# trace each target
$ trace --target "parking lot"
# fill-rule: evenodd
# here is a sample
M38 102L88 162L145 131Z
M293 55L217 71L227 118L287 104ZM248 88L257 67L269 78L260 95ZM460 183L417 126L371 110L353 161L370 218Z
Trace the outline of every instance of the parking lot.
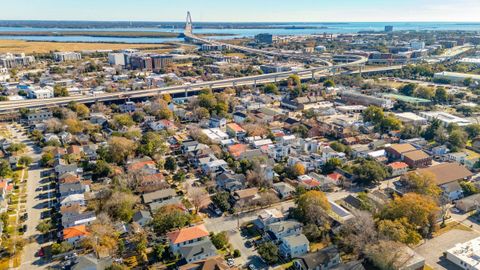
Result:
M427 241L416 248L415 247L415 251L425 258L427 264L435 269L444 269L451 270L462 269L447 260L443 256L443 252L453 247L458 243L462 243L480 236L478 232L472 230L458 229L453 229L445 233Z

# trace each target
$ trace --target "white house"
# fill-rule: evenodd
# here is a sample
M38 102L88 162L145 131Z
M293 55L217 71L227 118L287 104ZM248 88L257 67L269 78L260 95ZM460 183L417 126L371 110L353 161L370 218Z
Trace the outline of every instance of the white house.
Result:
M294 235L286 237L282 239L282 243L279 250L281 255L285 257L294 258L303 255L309 252L309 242L305 235L301 234L297 235Z

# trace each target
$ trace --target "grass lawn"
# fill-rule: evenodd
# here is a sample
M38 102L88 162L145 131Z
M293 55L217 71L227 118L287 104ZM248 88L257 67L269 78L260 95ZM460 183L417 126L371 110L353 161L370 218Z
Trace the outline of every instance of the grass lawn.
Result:
M472 229L458 222L449 222L451 223L447 223L445 227L439 229L435 232L433 234L434 238L435 237L439 236L453 229L467 231L472 231Z
M278 269L288 269L293 266L293 261L290 261L290 262L280 265Z
M231 57L237 57L241 59L245 58L246 57L245 54L241 53L227 53L226 56Z
M318 250L322 249L327 246L327 245L321 242L317 242L319 243L310 243L310 251L313 252L317 251Z
M38 53L49 53L52 51L71 51L94 50L110 50L133 49L160 49L171 48L172 44L139 44L93 43L79 43L57 42L32 42L20 40L0 40L0 53L5 53L9 52L14 53L20 53L22 52L27 54Z

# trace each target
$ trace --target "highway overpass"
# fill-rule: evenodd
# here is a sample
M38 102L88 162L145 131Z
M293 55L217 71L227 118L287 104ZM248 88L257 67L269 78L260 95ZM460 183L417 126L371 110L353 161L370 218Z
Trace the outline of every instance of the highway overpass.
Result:
M353 63L337 65L330 67L320 67L296 71L283 72L260 75L211 81L189 84L143 90L124 92L106 93L95 95L90 95L63 97L59 97L47 99L32 99L0 102L0 114L6 114L14 112L22 108L35 108L39 109L67 105L73 101L86 104L100 102L120 100L132 98L132 99L153 97L162 94L166 93L188 97L202 89L206 88L217 89L223 89L228 87L245 86L254 86L276 82L286 79L291 75L298 75L302 80L345 74L350 75L357 74L361 71L346 71L339 72L342 67L355 66L365 62L366 58L361 58ZM401 66L386 67L376 68L361 72L364 74L373 74L400 69Z

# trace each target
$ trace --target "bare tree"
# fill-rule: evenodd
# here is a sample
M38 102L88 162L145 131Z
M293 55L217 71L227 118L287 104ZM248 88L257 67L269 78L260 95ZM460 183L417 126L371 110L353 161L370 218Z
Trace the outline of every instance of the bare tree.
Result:
M349 219L342 227L340 231L340 237L342 245L346 250L347 252L357 254L363 253L368 245L373 244L378 242L378 234L376 228L375 222L372 216L369 212L363 211L354 211L355 218Z
M194 207L196 212L198 212L201 207L205 205L209 198L208 194L204 188L194 187L189 187L188 192L189 197Z
M367 245L364 252L366 257L376 266L380 269L387 270L392 270L401 269L414 255L407 252L407 247L402 244L397 242L391 241L380 240L378 243Z

